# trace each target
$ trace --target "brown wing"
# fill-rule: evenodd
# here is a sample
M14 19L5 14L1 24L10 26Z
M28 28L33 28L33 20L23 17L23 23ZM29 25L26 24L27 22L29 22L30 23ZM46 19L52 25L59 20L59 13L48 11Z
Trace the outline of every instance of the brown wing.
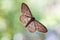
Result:
M26 27L28 31L29 30L31 32L35 32L36 31L35 22L33 21Z
M31 19L32 18L22 15L21 14L20 19L21 22L25 27L27 24Z
M27 17L32 17L31 11L30 10L26 4L24 3L22 3L21 7L21 11L22 15L29 16Z
M46 33L47 32L47 28L42 24L36 20L33 22L35 22L36 30L40 32Z
M22 3L21 8L21 13L20 20L23 25L26 26L27 24L30 20L32 16L32 15L28 7L25 3Z
M35 20L31 22L27 27L27 29L31 32L35 32L36 31L46 33L47 31L46 27L37 21Z

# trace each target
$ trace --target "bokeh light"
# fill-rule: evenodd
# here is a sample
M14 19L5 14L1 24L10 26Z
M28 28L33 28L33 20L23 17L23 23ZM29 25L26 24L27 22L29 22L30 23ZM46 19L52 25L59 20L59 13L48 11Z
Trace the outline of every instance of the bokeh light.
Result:
M14 40L23 40L23 35L20 33L16 33L14 36Z
M57 33L54 31L50 30L47 34L45 40L59 40L58 36L57 38Z
M1 39L2 40L11 40L11 38L10 34L6 33L4 34L3 35Z
M12 0L2 0L2 7L1 5L2 8L0 9L7 10L11 10L13 5Z
M5 19L1 17L0 18L0 31L5 31L7 28L7 24Z

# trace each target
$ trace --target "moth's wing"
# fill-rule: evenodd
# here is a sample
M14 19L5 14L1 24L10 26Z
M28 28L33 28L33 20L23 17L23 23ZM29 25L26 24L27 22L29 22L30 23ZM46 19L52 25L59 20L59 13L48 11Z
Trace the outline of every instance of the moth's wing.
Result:
M27 17L32 17L31 11L30 10L28 6L24 3L22 3L21 7L21 11L22 15L29 16Z
M33 22L35 22L36 30L40 32L46 33L48 31L46 27L42 24L36 20Z
M36 31L35 22L33 21L26 27L29 32L33 32L32 33Z
M35 32L36 31L46 33L47 31L46 27L37 21L35 20L31 22L27 27L27 29L31 32Z
M22 15L20 16L20 20L24 27L25 26L27 25L27 24L31 19L32 18Z

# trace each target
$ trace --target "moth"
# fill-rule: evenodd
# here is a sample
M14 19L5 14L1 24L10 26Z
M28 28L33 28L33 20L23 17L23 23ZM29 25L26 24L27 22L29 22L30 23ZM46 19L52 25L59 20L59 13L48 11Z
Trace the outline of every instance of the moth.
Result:
M34 33L32 32L37 32L35 31L46 33L47 32L47 28L41 23L38 21L33 17L31 12L28 6L24 3L22 3L21 6L21 13L20 20L23 25L24 27L25 25L25 29L26 27L28 31Z

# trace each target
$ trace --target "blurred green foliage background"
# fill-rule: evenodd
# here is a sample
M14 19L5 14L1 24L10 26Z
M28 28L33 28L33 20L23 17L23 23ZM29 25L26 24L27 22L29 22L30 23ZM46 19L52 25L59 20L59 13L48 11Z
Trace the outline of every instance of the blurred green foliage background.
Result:
M0 0L0 40L60 40L60 1L58 0ZM23 2L27 4L29 7L32 13L32 14L36 19L47 27L48 31L47 33L39 33L41 32L32 33L28 32L21 24L19 19L21 12L21 5Z

